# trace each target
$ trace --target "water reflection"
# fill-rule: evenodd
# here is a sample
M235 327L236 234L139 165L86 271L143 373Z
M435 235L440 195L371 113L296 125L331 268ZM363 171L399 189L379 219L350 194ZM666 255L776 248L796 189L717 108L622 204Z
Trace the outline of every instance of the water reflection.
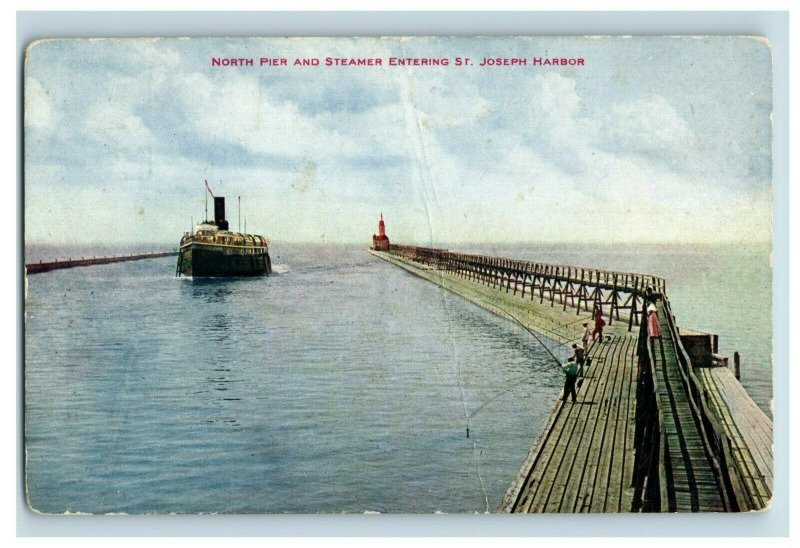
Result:
M238 280L219 278L193 278L190 285L190 293L192 297L202 299L208 303L213 304L226 302L234 292L235 286Z
M205 398L206 417L205 423L221 425L226 427L239 426L238 413L238 404L242 399L242 395L238 387L243 381L234 369L235 362L231 361L224 364L216 364L206 369L204 381L205 389L201 392Z
M240 425L238 417L240 403L243 399L240 388L244 380L236 369L237 358L239 359L236 329L240 328L240 315L236 311L244 305L241 301L248 285L259 280L251 278L193 278L185 290L192 299L202 302L201 306L195 306L195 329L199 332L199 336L212 343L211 352L198 368L199 375L191 392L201 406L199 419L204 423L221 427L236 427Z

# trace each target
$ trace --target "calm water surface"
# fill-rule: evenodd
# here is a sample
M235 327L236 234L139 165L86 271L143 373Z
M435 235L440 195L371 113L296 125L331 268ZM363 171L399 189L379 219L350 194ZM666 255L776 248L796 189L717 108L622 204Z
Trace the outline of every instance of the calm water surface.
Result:
M140 513L255 512L493 512L526 455L563 379L546 352L522 329L370 255L361 247L275 245L271 252L277 275L262 279L198 280L174 278L174 257L58 271L30 277L26 306L26 411L27 488L32 506L42 512ZM769 312L770 278L767 249L752 249L743 260L720 248L699 249L693 257L666 249L659 254L589 253L581 248L516 247L490 250L513 257L637 270L665 275L679 324L719 333L722 352L742 351L743 381L760 406L767 408L770 396L770 322L751 320ZM89 250L28 248L28 259L96 254ZM756 289L746 297L723 284L734 266L742 283L753 281Z

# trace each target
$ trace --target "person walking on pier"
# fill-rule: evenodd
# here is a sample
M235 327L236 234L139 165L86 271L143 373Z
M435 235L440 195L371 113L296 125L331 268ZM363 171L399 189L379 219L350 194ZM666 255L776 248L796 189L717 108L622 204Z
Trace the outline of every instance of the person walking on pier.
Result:
M584 330L581 338L584 354L588 351L588 343L591 337L591 333L588 322L584 322L583 325Z
M566 402L568 395L571 395L572 402L575 403L577 398L576 389L575 389L578 377L578 366L573 357L569 357L566 365L562 365L562 368L566 376L563 393L562 401Z
M594 330L592 333L592 340L595 341L599 336L599 339L602 343L603 332L603 328L606 324L599 310L597 310L594 319L594 323L595 325Z
M662 333L660 323L655 306L651 304L648 308L648 333L651 338L662 338Z

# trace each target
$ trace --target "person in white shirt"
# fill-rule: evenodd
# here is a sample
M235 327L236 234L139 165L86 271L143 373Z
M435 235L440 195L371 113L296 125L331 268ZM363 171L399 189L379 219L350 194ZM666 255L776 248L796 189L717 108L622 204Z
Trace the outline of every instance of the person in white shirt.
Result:
M588 343L591 338L591 330L589 326L588 322L584 322L583 325L584 330L581 338L584 352L585 354L588 350Z

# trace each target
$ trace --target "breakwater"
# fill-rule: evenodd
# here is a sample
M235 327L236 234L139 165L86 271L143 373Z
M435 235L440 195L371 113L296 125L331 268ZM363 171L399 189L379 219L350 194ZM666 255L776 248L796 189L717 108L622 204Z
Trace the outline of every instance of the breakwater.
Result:
M155 258L178 255L178 251L166 251L164 252L158 252L135 254L105 256L101 257L90 257L72 258L49 261L40 261L25 264L26 274L32 274L41 273L59 269L71 268L113 263Z

